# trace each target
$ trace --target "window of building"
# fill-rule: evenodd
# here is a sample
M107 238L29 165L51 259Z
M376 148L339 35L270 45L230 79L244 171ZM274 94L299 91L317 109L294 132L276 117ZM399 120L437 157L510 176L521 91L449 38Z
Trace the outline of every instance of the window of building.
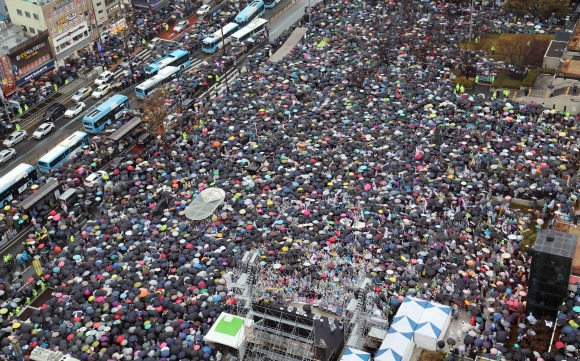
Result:
M97 8L99 6L101 6L102 2L100 2L96 4Z
M35 20L39 20L39 18L38 14L33 14L33 16Z
M23 15L23 11L19 9L17 9L17 14L21 16Z
M99 10L98 12L99 14L103 13L103 10Z
M25 33L26 32L28 31L26 26L22 26L22 27Z
M31 16L30 12L26 11L25 12L26 17L31 18Z
M34 28L30 27L32 28L29 28L29 32L34 34L36 32Z

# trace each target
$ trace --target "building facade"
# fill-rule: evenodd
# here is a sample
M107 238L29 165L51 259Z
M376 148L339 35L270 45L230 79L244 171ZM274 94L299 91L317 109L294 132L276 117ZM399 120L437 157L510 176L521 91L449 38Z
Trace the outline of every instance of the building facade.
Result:
M77 51L88 46L94 40L98 37L97 23L92 0L6 0L13 24L21 25L26 34L33 36L40 31L48 31L49 40L58 66L64 65L67 58L74 56ZM103 2L102 10L105 14L104 0L94 0Z
M169 4L169 0L133 0L132 3L133 7L138 8L151 10L149 11L156 11L161 9L165 7Z

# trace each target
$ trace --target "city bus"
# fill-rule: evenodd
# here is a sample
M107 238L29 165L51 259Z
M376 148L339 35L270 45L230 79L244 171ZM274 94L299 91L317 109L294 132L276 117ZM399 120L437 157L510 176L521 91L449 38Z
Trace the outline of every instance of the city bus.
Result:
M3 207L28 188L37 178L37 174L36 170L32 165L21 163L8 172L7 174L0 179L0 207Z
M186 50L179 49L172 52L166 56L145 67L144 70L146 77L151 77L158 73L162 69L168 66L178 67L181 69L183 69L191 64L190 59L190 53Z
M273 8L282 0L264 0L265 8Z
M145 99L151 94L158 88L179 77L180 73L180 68L171 66L160 70L158 74L147 80L135 87L135 93L137 98L141 99Z
M240 27L244 27L257 17L262 17L265 13L265 6L263 0L254 0L235 17L235 21Z
M240 29L238 23L228 23L221 29L216 32L210 36L203 39L202 44L202 51L210 54L214 53L224 45L228 45L230 42L230 36ZM222 36L222 30L223 32L223 39Z
M88 133L96 134L102 131L115 120L121 116L123 111L130 108L130 102L127 96L119 94L115 94L102 104L91 110L83 117L83 128Z
M260 36L265 32L268 22L269 21L261 18L258 18L240 30L235 33L231 36L231 42L234 46L250 38L254 39Z
M76 131L52 149L37 161L38 170L44 173L48 173L53 169L58 167L72 156L73 156L83 147L89 144L89 137L87 133L80 131Z

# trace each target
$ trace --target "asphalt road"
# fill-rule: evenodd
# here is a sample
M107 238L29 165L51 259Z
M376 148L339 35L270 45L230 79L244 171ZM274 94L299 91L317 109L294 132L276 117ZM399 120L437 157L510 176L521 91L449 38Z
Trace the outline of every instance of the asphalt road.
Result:
M54 122L57 127L56 130L40 141L31 138L32 133L41 123L41 118L44 113L44 109L40 109L37 116L20 123L21 128L27 130L30 138L16 145L17 157L4 165L0 166L0 177L14 166L20 163L26 163L36 165L36 161L56 144L77 130L82 129L81 120L83 115L90 109L105 101L108 97L99 100L85 99L86 110L78 116L72 119L61 117ZM264 17L270 19L270 39L273 32L277 35L304 15L304 3L308 4L308 0L283 0L274 9L267 9ZM60 90L64 95L58 100L66 106L71 102L70 98L81 86L95 86L81 79L77 79L66 87ZM29 232L25 232L0 250L0 255L17 252ZM193 54L191 67L197 66L204 61L212 57L202 53ZM142 49L136 55L141 63L150 59L151 49ZM138 106L131 86L122 92L132 99L132 106ZM227 76L231 81L239 74L239 70L235 67L227 71ZM34 274L32 266L27 269L21 271L25 280ZM113 70L116 79L120 77L124 69L118 67ZM225 85L221 82L218 88L219 93L225 90ZM238 65L243 64L243 59L239 59ZM212 91L211 96L215 95ZM212 7L212 11L216 8Z
M56 129L42 140L33 139L32 134L42 122L41 118L46 107L40 110L35 118L20 122L21 129L28 131L28 138L13 147L17 153L16 157L0 167L0 176L4 175L13 167L21 163L36 165L37 160L61 141L77 130L82 130L81 122L83 115L93 108L105 101L112 93L105 98L97 100L90 98L84 101L87 106L86 110L77 117L70 119L63 116L55 121ZM271 38L273 33L279 34L304 14L304 4L308 4L308 0L282 0L272 9L266 9L264 18L270 19ZM67 94L57 100L67 107L73 102L69 99L75 91L83 86L91 86L95 89L95 85L81 79L77 79L60 91ZM197 66L206 60L211 59L213 55L209 55L199 52L192 55L192 67ZM151 50L146 48L139 51L136 55L138 63L148 62L151 57ZM137 105L134 94L133 88L128 88L123 93L133 100L132 105ZM121 78L124 69L119 66L113 69L116 79ZM231 70L228 74L231 80L239 72ZM213 5L211 11L215 11L220 5ZM189 19L197 19L196 14ZM314 4L317 0L312 0Z

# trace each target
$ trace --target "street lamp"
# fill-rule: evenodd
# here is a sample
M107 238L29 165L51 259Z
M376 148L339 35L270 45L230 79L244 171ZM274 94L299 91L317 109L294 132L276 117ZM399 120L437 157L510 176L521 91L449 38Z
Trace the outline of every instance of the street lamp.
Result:
M472 30L473 20L473 16L474 0L471 1L470 18L469 36L469 42L471 42L472 36Z
M134 71L132 61L132 55L128 48L127 39L127 35L129 28L129 23L125 6L123 4L123 12L125 20L124 39L124 45L126 53L127 53L129 66L131 77L134 77Z
M221 29L222 47L222 52L226 53L225 52L225 40L224 36L223 29L225 23L225 19L223 18L221 18L221 24L220 31ZM229 94L229 90L228 79L227 70L225 70L225 65L224 67L224 79L226 86L226 93Z

